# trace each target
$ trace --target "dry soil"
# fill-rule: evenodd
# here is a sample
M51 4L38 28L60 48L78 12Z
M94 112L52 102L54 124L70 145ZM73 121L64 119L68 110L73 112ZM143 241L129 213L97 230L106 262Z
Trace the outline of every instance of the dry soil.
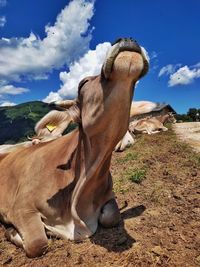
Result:
M194 149L196 151L200 152L200 122L188 122L184 123L180 123L174 124L174 127L173 127L179 138L184 141L191 145Z
M135 145L122 153L114 153L111 166L117 200L120 208L122 218L120 223L117 227L110 229L99 228L96 234L91 238L79 243L54 239L50 239L47 254L37 259L30 259L26 257L23 250L6 241L4 237L4 228L0 226L0 265L17 267L22 266L42 267L52 266L111 267L134 267L166 266L173 267L195 267L200 266L200 154L196 153L187 145L178 140L173 130L153 135L144 135L138 136Z

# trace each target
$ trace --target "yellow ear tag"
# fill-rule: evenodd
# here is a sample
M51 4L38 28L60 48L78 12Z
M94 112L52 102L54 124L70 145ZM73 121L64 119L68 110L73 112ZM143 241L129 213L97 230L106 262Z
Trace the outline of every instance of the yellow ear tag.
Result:
M52 132L58 127L56 125L55 125L50 124L46 125L46 128L50 131L48 132Z

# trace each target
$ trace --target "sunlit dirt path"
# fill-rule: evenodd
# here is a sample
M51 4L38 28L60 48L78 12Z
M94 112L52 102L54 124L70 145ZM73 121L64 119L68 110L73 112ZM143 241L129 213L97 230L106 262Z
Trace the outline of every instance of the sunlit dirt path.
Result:
M179 137L184 141L191 145L196 151L200 151L200 122L186 122L184 123L178 123L173 126L174 129L178 136Z

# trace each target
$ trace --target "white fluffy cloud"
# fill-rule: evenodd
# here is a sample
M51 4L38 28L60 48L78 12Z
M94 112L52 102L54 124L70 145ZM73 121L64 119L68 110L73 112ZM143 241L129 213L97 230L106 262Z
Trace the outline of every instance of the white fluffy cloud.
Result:
M165 74L169 74L173 73L174 69L174 66L171 64L169 64L165 66L161 68L161 69L158 75L159 77Z
M4 16L0 16L0 27L4 27L6 23L6 17Z
M0 89L0 97L3 97L5 95L17 95L28 92L29 90L26 88L20 87L16 87L12 85L4 85L6 86L1 86Z
M2 107L11 106L15 106L16 104L17 103L6 101L5 101L1 103L0 106Z
M176 72L170 75L170 78L168 83L170 87L178 85L186 85L191 83L196 79L200 77L200 67L198 68L191 69L187 66L186 66L179 68Z
M85 77L87 76L96 75L100 73L102 64L104 61L106 54L108 50L111 46L111 44L107 42L97 45L95 50L89 50L86 54L73 64L69 67L69 72L61 72L60 75L60 79L62 82L61 88L56 92L50 92L50 94L42 101L49 102L59 100L65 98L73 98L77 96L77 91L79 82Z
M161 69L158 75L160 77L163 75L169 75L173 73L178 68L176 67L180 67L180 64L172 65L174 64L169 64L165 66L161 68Z
M24 75L32 78L45 77L47 76L45 75L54 69L57 69L66 64L69 64L77 59L85 53L88 49L91 38L91 30L89 30L89 21L93 15L94 2L86 0L72 0L61 12L58 16L54 25L52 26L48 25L45 27L46 37L42 40L32 32L28 38L14 38L9 39L5 38L0 38L0 79L10 81L20 81Z
M183 64L175 64L177 65L169 64L167 65L162 68L161 69L158 75L160 77L164 75L170 76L169 77L168 86L171 87L178 85L186 85L191 83L196 79L200 77L200 63L197 63L197 64L190 66L185 65L184 67L180 66Z
M43 100L43 101L48 103L56 101L62 100L62 99L58 92L50 92L48 96L44 99Z
M107 42L102 43L97 45L95 50L90 50L82 57L77 61L71 65L68 72L61 72L60 75L60 79L62 83L60 89L59 88L57 92L50 92L48 96L42 101L46 102L51 102L63 99L64 98L75 98L77 95L77 91L79 82L84 78L88 76L91 76L100 74L101 68L104 61L107 53L111 46L111 43ZM142 46L142 51L148 61L150 60L149 56L145 48L143 47Z

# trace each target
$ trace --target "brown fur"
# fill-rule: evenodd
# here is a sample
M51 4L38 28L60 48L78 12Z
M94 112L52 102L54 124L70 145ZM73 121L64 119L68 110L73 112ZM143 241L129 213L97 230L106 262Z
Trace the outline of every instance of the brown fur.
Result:
M146 118L136 121L131 122L129 126L129 130L133 133L137 133L139 132L146 133L150 134L157 133L160 131L165 131L169 130L163 125L167 122L175 123L176 120L175 119L173 115L169 113L169 114L162 115L155 117L150 117Z
M24 250L29 257L39 256L46 251L47 239L45 232L45 228L63 238L76 239L83 239L93 234L97 230L98 221L107 227L115 225L119 220L119 212L112 188L112 179L109 168L113 149L126 132L128 127L131 102L133 93L132 89L135 83L139 79L144 67L144 60L140 53L125 51L118 54L114 62L112 72L107 80L104 74L91 78L80 88L78 98L81 115L81 123L78 129L66 135L48 143L44 143L14 151L0 161L1 174L0 179L0 214L4 221L11 224L18 230Z
M173 114L172 113L168 113L168 114L157 116L155 118L160 121L163 125L168 122L171 123L175 123L176 121L176 119L175 119Z

